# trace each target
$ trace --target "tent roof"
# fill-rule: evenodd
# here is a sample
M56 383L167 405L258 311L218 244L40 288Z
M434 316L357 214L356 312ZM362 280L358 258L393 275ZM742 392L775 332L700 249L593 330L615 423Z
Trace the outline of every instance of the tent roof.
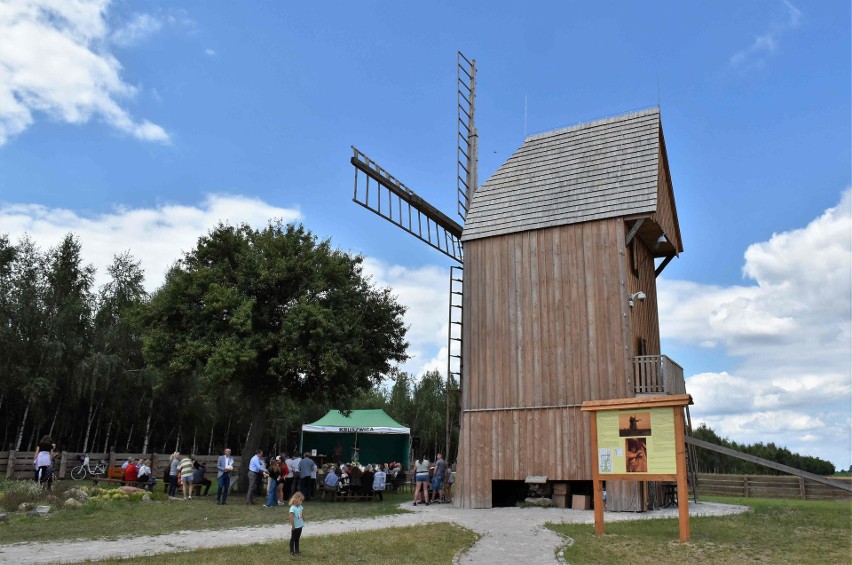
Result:
M303 425L301 430L309 432L363 433L386 434L410 434L410 429L401 425L390 417L384 410L376 409L372 410L353 410L348 417L335 410L331 410L324 416L315 422Z

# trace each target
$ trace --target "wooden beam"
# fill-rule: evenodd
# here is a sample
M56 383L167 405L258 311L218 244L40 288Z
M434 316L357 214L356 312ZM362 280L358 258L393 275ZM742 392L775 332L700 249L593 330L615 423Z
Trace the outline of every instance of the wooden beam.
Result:
M655 278L659 276L668 264L675 257L674 253L670 255L666 256L662 263L656 268L655 273Z
M684 439L687 443L710 450L781 471L793 475L804 478L823 484L841 489L852 493L852 485L837 481L832 480L821 476L748 454L691 437L688 436Z
M617 410L643 408L654 408L693 405L692 397L688 394L673 394L650 397L642 397L622 399L616 399L593 401L584 401L580 410L594 412L602 410Z
M625 247L629 246L632 240L635 236L639 229L645 221L645 218L639 218L633 225L627 235L625 243Z

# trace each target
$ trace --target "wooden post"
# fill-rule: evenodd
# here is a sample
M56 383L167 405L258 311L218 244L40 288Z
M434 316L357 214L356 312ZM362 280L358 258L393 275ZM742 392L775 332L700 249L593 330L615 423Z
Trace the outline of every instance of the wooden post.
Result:
M744 493L744 497L748 498L749 496L749 479L748 475L745 475L743 479L744 485L743 489Z
M593 481L595 532L599 535L604 534L604 505L602 489L602 481L600 480L599 469L597 434L597 412L591 412L590 429L592 444L592 458Z
M110 468L115 466L115 450L114 446L112 446L108 455L108 467Z
M678 505L680 533L680 541L685 542L689 540L690 536L689 512L688 505L689 499L687 481L686 458L685 427L683 408L673 407L674 415L675 436L676 448L676 462Z
M67 462L67 452L63 450L61 455L59 468L58 475L57 475L59 479L64 479L66 474Z
M807 498L806 495L805 479L803 477L799 477L799 485L800 495L803 500Z
M6 471L6 478L9 479L13 478L14 467L15 459L15 453L14 449L9 451L8 465Z

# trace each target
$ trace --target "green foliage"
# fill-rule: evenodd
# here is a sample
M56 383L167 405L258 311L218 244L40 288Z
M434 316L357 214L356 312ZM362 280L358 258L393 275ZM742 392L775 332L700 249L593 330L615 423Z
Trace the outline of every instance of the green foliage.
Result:
M820 475L829 476L835 473L834 465L830 462L811 456L805 456L793 453L786 448L777 446L773 443L740 444L718 436L710 427L703 423L693 431L693 437L711 443L736 450L791 467ZM697 448L698 471L704 473L781 475L785 473L767 467L705 449Z

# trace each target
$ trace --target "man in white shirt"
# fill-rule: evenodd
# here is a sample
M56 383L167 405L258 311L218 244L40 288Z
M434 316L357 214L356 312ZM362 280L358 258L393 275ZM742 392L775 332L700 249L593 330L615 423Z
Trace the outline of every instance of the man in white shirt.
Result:
M300 483L300 476L299 465L301 462L301 457L297 454L295 454L292 460L294 465L291 468L293 472L292 482L291 486L290 495L291 497L299 489Z

